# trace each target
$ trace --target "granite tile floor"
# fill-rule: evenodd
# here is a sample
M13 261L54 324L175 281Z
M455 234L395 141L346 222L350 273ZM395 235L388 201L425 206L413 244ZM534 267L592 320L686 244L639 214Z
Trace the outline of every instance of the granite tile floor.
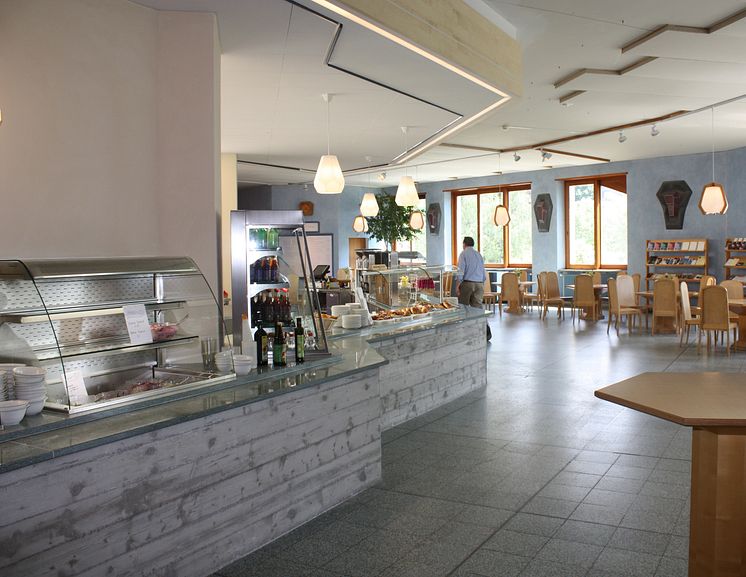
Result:
M559 321L552 315L543 323L535 313L491 319L493 338L488 354L488 387L384 433L383 480L379 484L258 551L214 573L220 577L510 577L687 577L691 430L596 399L593 390L644 371L745 371L746 354L697 353L696 346L681 349L675 335L606 334L606 323Z

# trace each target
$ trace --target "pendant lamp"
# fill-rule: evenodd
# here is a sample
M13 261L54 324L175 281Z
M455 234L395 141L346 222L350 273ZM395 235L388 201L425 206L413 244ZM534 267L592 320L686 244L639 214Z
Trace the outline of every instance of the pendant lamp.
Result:
M395 199L396 204L400 206L416 206L419 201L419 197L413 178L409 176L402 176L399 183Z
M369 231L367 220L363 215L359 215L354 218L352 226L353 231L357 233L365 233Z
M371 192L365 193L360 206L360 212L363 217L373 217L377 216L379 212L379 208L375 194Z
M409 226L414 230L421 231L425 226L425 219L423 213L418 210L414 210L411 215L409 222Z
M714 181L715 179L715 151L714 128L714 107L711 108L712 118L712 177L713 181L705 185L703 188L699 204L700 211L706 215L723 214L728 210L728 200L723 185Z
M511 221L510 216L507 209L504 205L498 205L495 210L494 217L494 224L497 226L505 226Z
M345 182L343 174L338 160L336 156L330 154L329 104L331 98L331 94L321 94L327 105L327 154L321 157L314 180L314 187L318 194L339 194L343 191Z

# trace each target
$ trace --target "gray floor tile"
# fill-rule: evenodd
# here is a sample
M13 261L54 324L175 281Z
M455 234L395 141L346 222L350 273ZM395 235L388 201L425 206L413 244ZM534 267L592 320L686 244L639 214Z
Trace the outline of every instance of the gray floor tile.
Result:
M476 505L465 505L460 513L454 519L454 521L479 525L487 527L496 528L500 527L506 523L510 517L515 514L513 511Z
M689 538L687 537L672 535L668 546L664 555L667 557L671 557L683 559L688 559L689 553Z
M604 546L608 544L616 529L614 526L605 525L572 520L568 520L555 534L556 538L564 540L595 545Z
M613 573L622 574L628 577L650 577L654 576L661 558L658 556L632 551L610 548L605 548L601 553L595 563L591 571L592 575L596 575L596 571L607 571Z
M277 556L280 561L287 563L295 563L307 567L322 567L348 549L348 545L312 538L307 538L300 541L282 552Z
M686 559L664 557L661 561L655 574L655 577L688 577L688 563Z
M666 551L670 542L670 535L667 534L655 533L620 527L616 531L608 545L613 548L630 550L659 555L663 555Z
M458 569L453 575L453 577L465 577L471 574L476 574L485 577L517 577L529 563L529 559L519 556L501 552L484 549L480 549L467 559Z
M585 570L575 565L565 565L557 563L534 560L520 573L520 577L581 577L586 574Z
M564 470L566 471L592 474L597 475L603 475L611 468L611 464L579 460L574 460L567 465Z
M544 545L548 542L549 538L538 535L534 535L526 533L522 533L506 530L499 531L483 545L483 548L489 549L526 557L533 558Z
M580 502L584 499L591 489L587 487L581 487L569 485L557 484L551 482L542 489L538 494L538 496L544 497L552 499L557 499L565 501Z
M535 497L524 506L521 511L527 513L550 516L555 517L566 518L570 516L577 506L576 502L554 499L538 496Z
M637 494L645 484L645 480L639 479L628 479L617 477L612 477L604 476L594 488L613 491Z
M518 513L503 527L508 530L550 537L556 532L563 523L563 519L552 517L534 515L522 513Z
M602 551L603 547L589 544L552 538L538 554L535 559L548 562L558 562L565 565L574 565L588 570L594 563Z
M573 520L609 525L619 525L626 513L626 508L617 508L582 503L581 502L570 517Z

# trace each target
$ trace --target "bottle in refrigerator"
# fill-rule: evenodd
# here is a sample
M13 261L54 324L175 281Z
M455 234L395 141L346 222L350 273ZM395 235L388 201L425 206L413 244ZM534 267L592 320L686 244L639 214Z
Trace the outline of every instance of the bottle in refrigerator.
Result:
M256 248L259 250L263 250L267 248L267 230L262 228L258 228L260 229L256 229Z
M263 328L261 318L257 322L258 327L254 337L257 349L257 366L268 366L268 335Z
M262 283L272 283L271 277L271 273L270 260L269 258L264 258L261 265L262 271Z
M276 322L273 346L273 366L287 366L287 345L282 325L280 322Z
M302 320L299 316L296 320L296 325L294 330L295 352L295 357L296 363L304 363L305 355L305 334L302 325Z
M267 248L271 250L277 249L279 245L279 234L278 230L274 228L270 228L267 232Z
M278 262L276 258L270 258L270 282L275 283L279 282L279 269Z

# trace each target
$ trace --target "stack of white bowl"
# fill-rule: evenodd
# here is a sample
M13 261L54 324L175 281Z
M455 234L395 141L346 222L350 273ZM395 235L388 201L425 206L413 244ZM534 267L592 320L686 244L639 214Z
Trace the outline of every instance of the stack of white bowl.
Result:
M26 365L20 363L0 363L0 400L7 400L15 398L13 388L14 382L13 373L13 369L17 367L22 367Z
M223 373L227 373L232 372L233 366L232 351L229 349L215 354L215 365L218 370Z
M234 368L236 375L247 375L255 365L254 357L250 355L235 354L233 357Z
M20 366L13 369L15 399L20 400L25 400L29 402L29 406L26 410L26 416L35 415L41 412L46 398L46 391L45 382L46 370L40 367L28 366Z

